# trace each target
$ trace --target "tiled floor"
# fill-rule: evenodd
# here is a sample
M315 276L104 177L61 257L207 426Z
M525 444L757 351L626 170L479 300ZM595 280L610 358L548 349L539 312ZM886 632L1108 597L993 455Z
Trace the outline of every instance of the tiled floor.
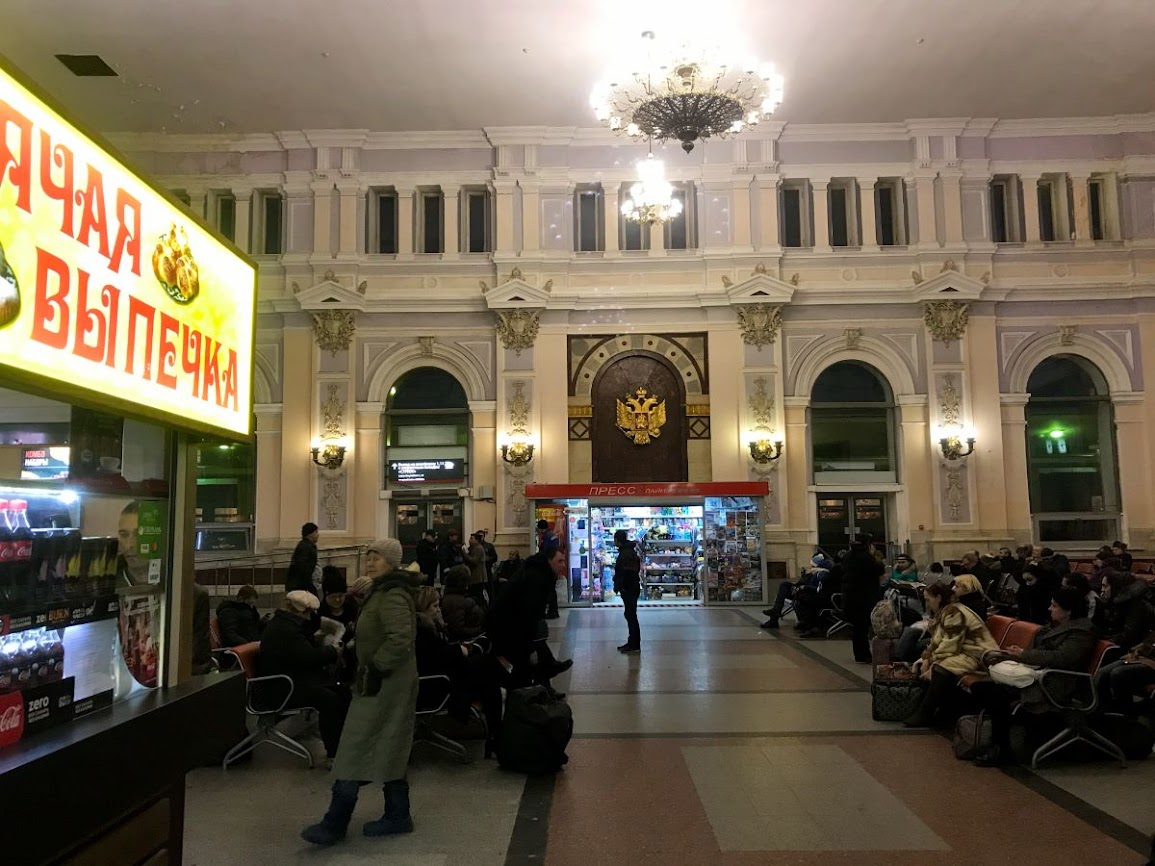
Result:
M853 663L846 640L798 642L785 622L781 634L761 631L754 616L742 611L673 608L642 610L643 653L626 658L614 649L625 637L620 609L569 610L553 623L551 642L559 654L575 658L574 668L554 684L569 693L576 729L567 769L553 778L525 780L480 759L467 767L425 751L415 754L411 776L416 833L401 839L368 840L355 833L334 851L311 850L297 839L298 829L324 811L328 776L278 752L260 753L249 767L198 770L189 777L186 863L203 864L310 862L432 865L521 864L623 866L754 866L758 864L920 866L1046 866L1087 863L1140 866L1143 835L1155 831L1155 758L1121 771L1107 763L1057 764L1040 772L983 770L955 760L943 738L870 720L869 669ZM365 792L353 826L376 815L380 793Z

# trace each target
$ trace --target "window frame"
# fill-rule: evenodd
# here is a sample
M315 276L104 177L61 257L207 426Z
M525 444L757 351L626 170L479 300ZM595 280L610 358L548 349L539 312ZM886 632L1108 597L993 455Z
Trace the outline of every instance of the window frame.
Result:
M494 204L492 192L486 186L468 186L462 188L460 196L459 227L461 253L468 255L480 255L492 253L494 249ZM480 249L472 249L474 238L471 217L472 202L481 198L483 211L483 225Z
M1020 176L1012 174L1000 174L992 177L988 185L988 194L989 202L988 213L991 241L997 244L1022 244L1025 236L1023 198L1024 193ZM996 212L994 192L996 188L1001 189L1003 202L1001 210L1003 218L1004 238L996 238Z
M396 256L400 253L399 244L399 221L400 217L399 198L395 187L389 186L371 187L368 194L366 214L366 250L368 254ZM380 215L382 202L392 199L393 223L392 251L381 250L381 222Z
M415 194L415 227L414 238L417 255L442 255L446 252L445 247L445 197L443 189L438 186L433 187L419 187ZM430 201L436 201L438 208L438 241L436 250L427 249L426 223L428 206Z
M230 190L213 190L209 196L210 209L209 216L209 223L220 233L232 241L236 236L236 214L237 196ZM231 231L225 231L224 205L231 207L231 215L228 219L231 223Z
M875 230L878 247L904 247L909 245L909 234L907 220L907 210L905 206L905 181L900 177L880 178L876 181L874 190L876 222ZM891 201L891 211L888 229L893 239L889 244L883 242L883 230L884 226L882 202L883 193L889 194Z
M682 213L675 219L666 222L663 226L663 244L665 250L688 251L697 249L696 224L696 192L692 181L675 181L671 182L674 197L681 196L683 205ZM685 245L676 247L672 245L674 223L681 222L684 227Z
M781 183L778 194L780 245L787 249L811 249L813 245L812 207L810 182L806 179L787 179ZM798 198L799 245L787 244L787 207L788 193L796 193Z
M251 238L260 243L260 249L252 251L254 255L279 256L284 254L286 230L285 219L286 199L280 190L266 189L254 190L250 224ZM274 201L278 202L279 224L279 233L275 250L269 251L269 240L268 205Z

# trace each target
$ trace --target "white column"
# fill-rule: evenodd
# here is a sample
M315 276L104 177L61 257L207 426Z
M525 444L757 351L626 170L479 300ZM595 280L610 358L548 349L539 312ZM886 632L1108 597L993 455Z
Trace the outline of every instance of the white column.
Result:
M941 175L943 196L944 214L945 242L947 246L955 246L963 244L962 200L961 195L961 172L949 170Z
M495 198L495 254L511 256L515 253L514 246L513 203L514 181L493 181L492 187ZM526 203L523 196L523 250L528 248L525 218ZM536 249L540 247L539 233L534 236L537 241ZM535 219L538 207L535 203L533 209Z
M1089 174L1071 174L1070 177L1073 209L1074 213L1074 238L1079 245L1089 244L1093 242L1091 227L1088 184L1090 179ZM1100 207L1101 219L1105 208L1104 195L1100 197Z
M215 224L215 215L211 215L206 212L207 196L205 190L189 190L189 194L190 202L189 207L195 215L204 218L211 224Z
M1021 175L1022 195L1025 232L1024 241L1029 244L1037 244L1041 243L1040 221L1038 202L1038 187L1039 175Z
M935 191L934 186L937 172L932 172L919 174L910 179L914 183L916 196L918 215L918 245L922 248L939 248L937 233Z
M332 194L334 185L331 180L322 180L312 183L311 188L314 195L314 232L313 253L332 253Z
M541 444L540 457L534 460L534 479L542 483L565 483L569 480L568 427L568 394L566 381L568 342L566 332L543 333L537 337L533 351L534 368L536 372L533 399L539 413L540 421L539 435Z
M537 253L541 248L540 186L536 183L524 181L518 181L522 191L522 244L523 254L530 254ZM501 221L499 213L498 218L498 233L500 234ZM512 207L509 217L512 221Z
M458 259L462 246L459 228L462 207L460 186L441 184L443 215L443 247L442 258L447 260Z
M349 501L351 513L347 523L350 532L358 539L371 539L375 535L380 491L384 488L382 427L383 407L376 403L357 403L355 418L355 440L352 455L353 466L349 470L354 481L353 494Z
M340 196L339 205L339 225L338 248L339 253L343 255L355 255L359 250L362 244L363 233L359 233L357 229L357 212L359 199L368 192L357 179L350 178L339 181L337 187Z
M750 181L748 178L734 180L732 191L731 205L732 243L735 253L752 251L751 206Z
M758 202L760 227L758 249L762 251L777 253L781 251L779 220L779 193L780 175L759 175L758 180Z
M895 197L896 243L908 246L911 242L910 236L911 234L908 223L906 199L908 187L908 181L904 178L898 178Z
M810 183L812 192L813 210L813 231L812 246L815 252L831 253L829 211L829 198L828 193L829 179L811 179Z
M879 240L877 228L877 221L875 191L877 178L871 177L859 177L857 181L859 197L861 204L861 236L859 244L863 250L876 250L879 246Z
M398 259L412 259L415 250L414 241L415 216L414 205L414 189L397 187L396 192L398 208Z
M254 406L256 421L255 437L256 443L256 453L255 552L263 552L276 546L281 536L281 488L282 452L282 404L264 404Z
M620 233L621 219L619 207L619 187L611 184L603 186L604 224L605 241L604 245L606 254L615 254L619 252L620 246Z
M235 219L234 242L241 251L247 253L251 252L252 222L252 207L253 191L249 189L233 189L233 194L235 198Z

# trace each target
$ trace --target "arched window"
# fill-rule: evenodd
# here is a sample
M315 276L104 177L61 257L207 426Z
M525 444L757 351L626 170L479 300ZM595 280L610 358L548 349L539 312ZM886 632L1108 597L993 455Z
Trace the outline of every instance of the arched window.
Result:
M405 488L422 487L460 487L466 484L470 421L467 395L459 381L451 374L438 368L422 367L404 374L389 391L385 414L385 437L388 486ZM424 464L442 463L436 470ZM422 464L423 468L414 469L412 464Z
M820 374L811 392L810 427L814 480L816 484L896 482L894 447L893 396L886 380L874 367L855 361L835 363Z
M1069 355L1056 355L1042 361L1031 373L1027 387L1030 397L1026 409L1028 476L1031 507L1037 527L1037 537L1044 542L1109 541L1118 535L1118 496L1113 415L1106 381L1100 370L1084 358Z

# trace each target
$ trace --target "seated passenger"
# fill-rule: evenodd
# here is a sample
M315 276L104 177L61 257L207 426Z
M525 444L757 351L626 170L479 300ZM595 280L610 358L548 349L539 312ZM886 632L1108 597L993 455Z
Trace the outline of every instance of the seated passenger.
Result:
M336 620L346 627L346 640L351 638L359 610L359 606L354 598L349 595L346 578L336 566L326 565L322 571L322 587L323 599L319 612L321 617Z
M1023 570L1021 583L1016 595L1017 618L1042 625L1050 621L1049 605L1055 591L1059 587L1060 579L1056 572L1040 563L1029 563Z
M1155 684L1155 631L1152 631L1124 657L1101 668L1096 677L1101 702L1106 711L1132 714L1136 706L1134 698L1147 696L1149 685Z
M1091 588L1089 577L1081 572L1072 572L1062 578L1062 586L1076 589L1085 595L1088 603L1088 616L1094 623L1096 620L1096 614L1099 603L1099 595Z
M821 636L824 632L819 619L821 612L833 607L833 596L842 591L843 575L843 561L848 551L843 550L836 554L835 561L826 575L822 579L818 587L805 586L796 588L793 598L797 622L795 628L800 638L809 638Z
M1034 668L1085 672L1095 648L1096 638L1091 621L1086 617L1087 607L1086 598L1074 589L1061 587L1054 594L1050 609L1051 624L1036 631L1029 647L1011 646L992 654L985 661L990 664L1002 658L1014 659ZM1046 712L1052 705L1036 682L1019 689L992 682L975 684L971 693L982 702L992 722L993 745L974 759L976 766L997 766L1011 761L1010 736L1012 704L1017 700L1027 712ZM1058 702L1069 699L1079 686L1075 679L1052 678L1046 689Z
M779 587L774 605L762 612L769 619L760 626L765 629L777 629L782 612L787 601L794 599L796 591L804 587L817 591L828 574L831 567L829 560L819 551L814 554L809 565L802 572L796 582L785 581Z
M461 642L472 640L482 634L484 630L485 608L474 598L467 594L470 584L470 570L466 565L452 567L443 575L444 593L441 599L440 606L444 619L447 637L450 641Z
M318 711L320 733L329 760L335 757L351 696L348 689L333 685L331 668L338 660L339 648L331 646L318 646L313 639L314 619L320 604L316 596L308 591L296 590L286 595L284 608L277 611L267 625L262 636L257 668L258 676L286 675L293 681L293 691L288 707L296 708L311 707ZM282 693L276 684L269 684L270 695Z
M890 582L904 583L914 583L919 581L919 574L917 566L913 558L906 554L899 554L895 559L893 567L889 577Z
M1132 649L1155 625L1155 609L1151 603L1152 589L1146 582L1138 579L1130 572L1114 571L1106 575L1103 587L1103 600L1096 623L1103 637L1126 650Z
M989 605L988 601L977 578L972 575L960 575L954 579L953 584L954 593L957 602L969 608L977 615L980 620L985 621L988 615Z
M917 710L903 722L906 727L925 727L934 725L938 711L962 675L981 669L983 653L999 648L980 617L968 606L958 602L951 587L944 584L936 584L927 588L925 596L928 611L931 615L930 643L915 666L918 676L930 683ZM969 577L977 583L977 579L968 574L955 579Z
M475 702L481 703L487 730L486 757L493 752L501 724L502 712L502 697L498 683L496 662L493 658L466 644L451 643L448 638L441 608L441 596L435 588L425 586L419 590L416 598L417 630L415 650L419 676L444 675L450 678L450 701L448 708L450 715L462 722L467 721L471 705Z
M260 640L264 625L256 608L258 593L252 585L245 585L240 588L235 599L227 598L221 601L217 608L217 619L221 647L234 647Z

